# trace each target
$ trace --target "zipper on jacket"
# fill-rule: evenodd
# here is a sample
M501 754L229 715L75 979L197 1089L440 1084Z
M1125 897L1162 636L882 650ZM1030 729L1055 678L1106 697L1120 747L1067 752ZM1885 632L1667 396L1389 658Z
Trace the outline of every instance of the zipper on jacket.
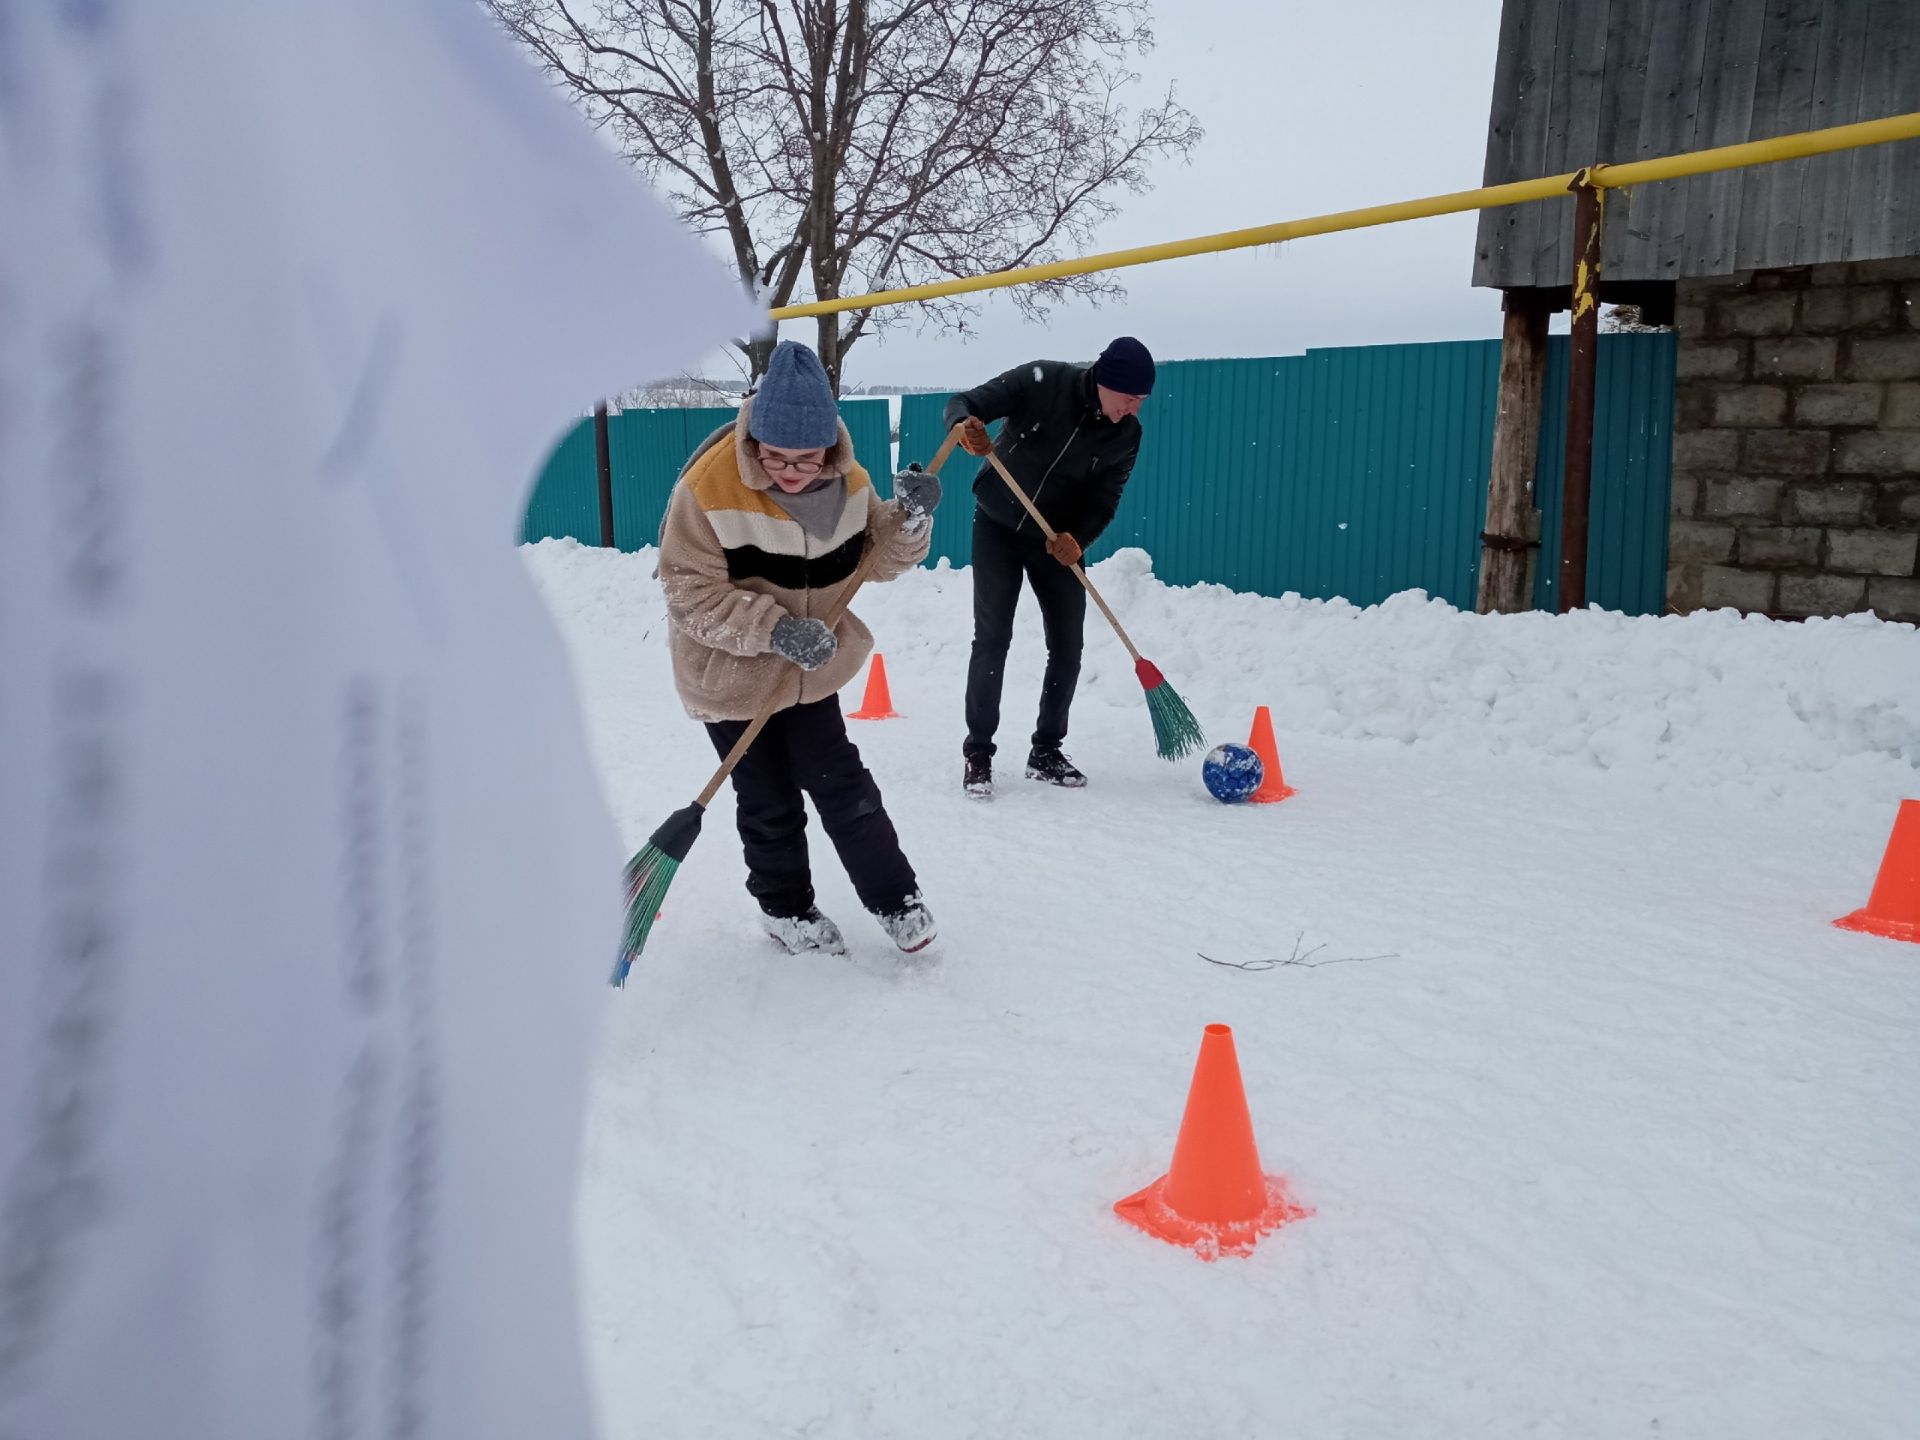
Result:
M1036 487L1031 498L1036 509L1045 484L1078 435L1080 422L1076 421L1075 426L1061 450L1043 474L1041 482ZM1016 534L1020 531L1031 516L1023 513L1019 522L1016 526Z

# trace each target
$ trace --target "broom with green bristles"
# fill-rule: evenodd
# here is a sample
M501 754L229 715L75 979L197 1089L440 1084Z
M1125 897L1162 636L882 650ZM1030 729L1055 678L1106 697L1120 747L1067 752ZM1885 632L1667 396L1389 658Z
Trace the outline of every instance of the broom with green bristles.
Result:
M1074 563L1070 568L1104 615L1134 660L1136 674L1145 692L1159 756L1172 762L1203 748L1206 739L1195 717L1155 664L1143 657L1080 564ZM1056 533L997 455L990 447L985 456L1050 542Z
M626 923L622 949L611 976L612 986L623 987L632 966L644 948L674 877L700 834L707 807L778 708L791 680L790 674L783 670L758 712L696 799L663 822L625 868ZM830 630L835 629L876 562L879 547L869 544L838 601L822 619ZM958 441L959 427L952 429L926 470L937 475Z

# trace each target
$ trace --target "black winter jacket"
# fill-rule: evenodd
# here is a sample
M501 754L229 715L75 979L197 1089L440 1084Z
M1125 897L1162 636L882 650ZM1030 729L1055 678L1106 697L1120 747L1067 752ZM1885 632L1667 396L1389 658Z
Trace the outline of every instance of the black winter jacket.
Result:
M1110 423L1100 411L1091 366L1042 361L1019 366L975 388L954 395L943 412L948 429L971 414L985 421L1005 420L995 440L995 450L1052 527L1072 535L1083 548L1089 548L1112 521L1138 454L1142 431L1136 417ZM1033 534L1038 529L992 466L983 464L973 488L981 512L1011 530Z

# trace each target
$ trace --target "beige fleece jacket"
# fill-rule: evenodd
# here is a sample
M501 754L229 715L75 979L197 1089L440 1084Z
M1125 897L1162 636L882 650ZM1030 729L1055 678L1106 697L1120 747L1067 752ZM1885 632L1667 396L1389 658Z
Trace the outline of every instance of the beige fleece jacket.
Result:
M843 423L822 472L845 475L848 495L837 526L825 537L810 536L768 493L774 488L748 435L750 398L735 423L711 436L687 463L671 494L661 529L659 571L670 619L670 647L676 686L688 714L701 721L751 719L772 687L779 686L778 709L834 695L857 674L872 649L872 634L851 611L836 626L838 648L831 661L808 673L770 650L771 629L782 615L824 618L844 591L867 546L880 547L868 584L893 579L926 557L932 528L925 520L913 525L897 501L880 501L865 470L855 461L851 439Z

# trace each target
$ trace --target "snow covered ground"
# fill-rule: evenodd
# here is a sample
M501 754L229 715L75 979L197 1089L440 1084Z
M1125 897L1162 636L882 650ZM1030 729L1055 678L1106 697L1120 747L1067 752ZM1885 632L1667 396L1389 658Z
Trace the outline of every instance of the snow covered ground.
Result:
M1043 660L1036 612L1025 602L1008 683L1001 794L988 805L961 796L958 746L971 597L964 572L923 571L861 597L906 719L855 727L943 929L933 958L903 963L863 914L824 842L814 849L822 902L854 943L849 959L785 959L758 935L723 795L626 992L609 992L580 1220L590 1334L609 1435L691 1437L1911 1437L1920 1397L1920 947L1833 930L1829 920L1864 903L1900 797L1920 794L1920 633L1867 618L1790 625L1733 617L1469 617L1409 594L1374 609L1159 586L1137 550L1098 566L1096 581L1215 738L1243 740L1256 704L1272 705L1292 801L1223 808L1201 790L1198 763L1155 760L1145 708L1124 653L1093 614L1070 751L1092 784L1068 794L1017 777ZM633 846L704 783L713 752L672 696L653 561L547 540L525 552L574 655L610 800ZM1208 1264L1124 1226L1110 1206L1166 1169L1203 1024L1233 1025L1264 1161L1317 1213L1267 1238L1251 1258ZM1389 959L1244 971L1208 964L1289 957ZM551 957L598 975L608 955Z

